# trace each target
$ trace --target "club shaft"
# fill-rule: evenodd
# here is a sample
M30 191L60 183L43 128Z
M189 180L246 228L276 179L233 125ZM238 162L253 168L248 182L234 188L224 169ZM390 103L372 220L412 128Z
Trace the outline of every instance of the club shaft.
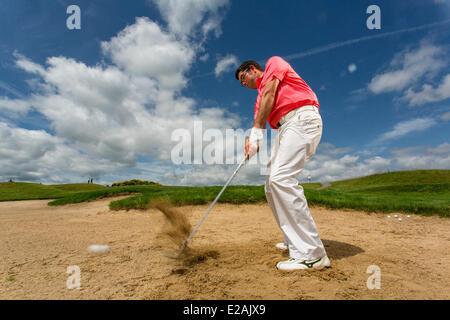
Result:
M228 185L230 184L234 177L246 161L245 157L231 176L221 190L205 213L195 227L187 239L183 244L179 251L178 256L181 255L181 254L189 242L192 238L199 227L209 213Z

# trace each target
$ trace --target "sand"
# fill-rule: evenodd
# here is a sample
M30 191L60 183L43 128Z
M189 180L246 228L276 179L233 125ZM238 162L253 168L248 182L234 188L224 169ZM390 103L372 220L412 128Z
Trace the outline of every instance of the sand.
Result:
M335 210L315 207L311 209L333 268L316 271L281 272L275 269L276 262L287 259L287 254L274 247L276 243L282 241L282 236L267 204L249 205L217 204L200 227L189 245L192 254L188 258L176 260L165 255L166 250L177 250L176 245L164 235L168 223L163 213L157 209L121 211L109 211L108 202L119 198L105 198L97 201L56 207L47 206L48 200L0 202L0 299L283 299L449 299L449 268L450 220L436 216L428 217L413 215L409 219L402 213L403 222L387 218L385 214ZM177 207L192 225L196 224L209 205ZM67 289L68 270L69 266L78 266L81 274L79 289ZM380 289L369 289L366 282L372 274L366 271L373 264L380 269ZM110 251L104 254L91 253L86 250L92 244L109 245Z

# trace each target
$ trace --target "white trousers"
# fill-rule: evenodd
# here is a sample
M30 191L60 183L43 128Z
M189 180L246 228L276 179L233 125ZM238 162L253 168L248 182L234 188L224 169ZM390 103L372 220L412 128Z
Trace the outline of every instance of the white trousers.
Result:
M313 260L326 256L326 251L320 238L314 221L311 215L303 189L296 178L302 171L307 161L314 155L322 135L322 119L317 108L307 108L315 110L305 110L297 109L296 114L280 127L272 148L271 155L267 168L267 175L265 187L266 198L277 222L284 234L284 241L288 245L290 257L300 259Z

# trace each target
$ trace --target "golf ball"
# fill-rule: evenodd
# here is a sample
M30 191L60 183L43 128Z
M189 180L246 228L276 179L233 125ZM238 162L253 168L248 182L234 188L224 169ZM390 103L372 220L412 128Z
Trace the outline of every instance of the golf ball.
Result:
M410 215L408 215L407 217L409 220L410 216Z
M396 214L393 216L396 218L399 216Z
M398 218L398 221L402 221L402 218Z
M387 218L391 218L390 214L389 216L388 214Z
M109 252L110 248L108 245L90 245L87 250L90 252L95 253L105 253Z

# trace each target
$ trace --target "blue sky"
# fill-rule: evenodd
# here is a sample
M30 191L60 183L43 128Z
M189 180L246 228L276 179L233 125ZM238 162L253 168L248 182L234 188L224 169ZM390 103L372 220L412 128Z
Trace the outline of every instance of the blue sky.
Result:
M84 1L4 0L0 10L0 179L49 183L85 182L90 175L103 184L136 178L176 185L219 185L225 182L241 156L242 143L229 152L227 140L215 145L235 161L230 164L175 164L170 155L177 143L171 136L179 128L194 137L194 124L202 123L203 130L246 130L251 128L256 91L241 87L234 77L235 68L244 60L258 60L262 66L273 55L284 57L318 95L324 126L322 139L316 155L307 165L299 180L332 181L392 170L450 168L449 122L450 118L450 2L445 0L337 1L262 1L196 0ZM261 162L245 166L234 182L242 184L262 184L265 178L261 173ZM66 25L68 6L73 4L80 7L81 30L69 30ZM381 29L368 30L366 24L370 4L380 7ZM268 140L277 133L270 130Z

